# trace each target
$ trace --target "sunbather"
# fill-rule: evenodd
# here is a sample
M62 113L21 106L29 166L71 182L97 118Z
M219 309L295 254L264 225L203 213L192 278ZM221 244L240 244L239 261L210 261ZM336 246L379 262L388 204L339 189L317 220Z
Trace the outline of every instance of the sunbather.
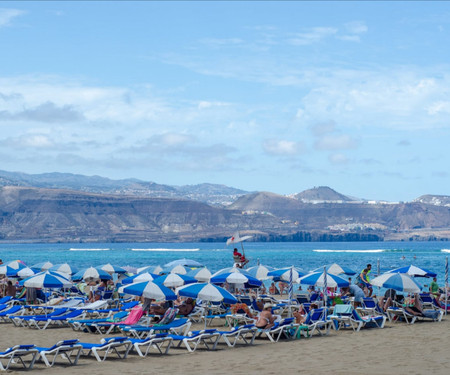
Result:
M182 304L178 306L178 314L181 315L186 316L190 314L193 310L195 306L195 301L191 298L187 298Z
M435 319L437 319L439 315L439 311L435 310L423 310L423 307L418 294L417 293L413 295L415 296L408 298L410 299L405 299L406 305L405 310L409 313L415 316L425 317Z
M293 316L295 317L295 322L298 324L302 324L305 322L307 314L303 307L303 305L300 305L298 309L298 310L293 312Z
M267 302L264 306L263 311L259 314L258 319L255 324L256 327L262 329L268 329L274 326L275 318L272 314L271 310L272 308L272 304L268 303Z

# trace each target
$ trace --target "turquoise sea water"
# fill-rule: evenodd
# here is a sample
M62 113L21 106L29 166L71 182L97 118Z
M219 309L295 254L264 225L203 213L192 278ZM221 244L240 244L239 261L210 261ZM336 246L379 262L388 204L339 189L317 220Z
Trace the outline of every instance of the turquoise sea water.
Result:
M245 242L244 246L246 255L250 260L249 267L257 264L258 259L261 264L281 267L293 265L307 272L326 264L337 263L345 265L360 273L367 263L372 263L372 278L377 274L377 262L379 261L381 273L397 267L413 264L438 273L438 283L444 284L445 258L450 255L450 243L442 242L376 242L318 243L267 243ZM221 243L117 243L77 244L0 244L0 258L5 264L9 261L19 259L30 265L47 260L55 264L66 262L79 269L109 263L121 266L130 265L136 267L155 265L163 265L175 259L188 258L201 262L213 272L233 264L232 247ZM430 281L425 279L422 283Z

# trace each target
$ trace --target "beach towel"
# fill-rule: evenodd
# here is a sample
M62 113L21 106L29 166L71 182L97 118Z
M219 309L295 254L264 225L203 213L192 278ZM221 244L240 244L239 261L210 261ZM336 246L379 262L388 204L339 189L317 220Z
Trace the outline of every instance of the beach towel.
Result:
M141 318L143 315L144 311L141 306L135 306L131 311L126 320L116 323L113 324L118 324L133 325L137 323Z

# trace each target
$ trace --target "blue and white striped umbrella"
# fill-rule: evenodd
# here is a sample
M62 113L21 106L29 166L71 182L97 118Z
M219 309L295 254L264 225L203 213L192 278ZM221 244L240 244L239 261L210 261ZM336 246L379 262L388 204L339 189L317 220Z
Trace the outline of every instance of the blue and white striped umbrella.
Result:
M437 274L433 272L426 269L422 268L412 265L408 266L401 267L393 270L388 271L388 273L405 273L411 276L416 277L435 277L438 275Z
M249 272L246 270L240 268L234 267L229 267L221 269L213 274L212 277L215 277L222 274L234 272L241 273L245 275L251 276Z
M184 259L178 259L170 262L164 265L164 268L167 268L179 265L186 267L203 267L204 265L197 261L190 259L182 258Z
M356 274L356 272L349 268L344 266L342 266L336 263L333 263L333 264L325 266L326 268L327 273L330 273L336 275L345 274L351 276ZM322 272L324 267L320 267L316 269L311 272Z
M0 266L0 275L4 275L8 277L16 277L17 273L20 270L7 266L8 265L4 265ZM25 268L24 266L23 268Z
M53 263L52 263L48 261L44 262L41 262L31 266L31 268L37 271L38 272L42 271L46 271L53 267Z
M26 287L37 288L70 288L73 284L65 278L54 273L48 272L50 271L46 271L37 274L21 281L18 285L22 285Z
M181 296L190 297L194 299L200 299L204 301L211 302L223 302L231 304L237 303L238 301L233 295L223 288L210 283L199 283L195 284L191 284L180 287L177 289L177 293Z
M26 267L21 269L17 271L16 272L16 276L22 278L27 278L32 276L36 274L38 272L35 272L32 268L28 267Z
M119 288L120 293L128 294L161 301L166 300L176 300L177 298L176 294L172 290L161 284L157 284L152 281L143 282L135 283Z
M412 277L405 273L385 273L371 280L371 284L375 286L394 289L394 290L411 293L420 293L421 287Z
M159 284L161 284L167 287L174 288L179 287L183 285L194 283L198 282L197 281L196 279L186 275L181 275L173 273L165 275L163 275L158 277L154 279L154 283Z
M230 284L243 284L247 287L259 287L263 283L259 280L249 275L246 275L242 273L236 272L229 272L227 273L223 273L216 276L211 277L210 282L214 284L223 284L226 282Z
M202 282L209 282L211 278L211 273L208 268L204 267L200 268L194 269L190 271L185 275L195 278L197 281Z
M137 268L137 273L144 273L146 272L158 275L163 271L163 268L161 266L157 265L158 266L148 266Z
M69 275L72 275L78 272L78 270L67 263L62 263L64 264L58 264L53 266L48 270L62 273Z
M109 263L107 264L102 265L96 268L100 269L110 274L115 274L113 273L121 274L126 273L126 270L123 268L119 266L113 265Z
M19 260L15 260L7 263L6 266L7 266L14 269L18 270L26 267L26 265L23 261Z
M166 267L159 273L162 274L175 273L185 275L190 269L185 267L181 265L173 265L175 266Z
M148 281L152 281L157 278L159 277L159 275L150 273L151 272L144 272L142 273L128 277L122 280L122 284L130 284L135 283Z
M314 285L320 287L345 287L349 286L349 282L339 276L327 273L323 271L321 272L313 272L306 275L297 279L297 282L302 284L309 285Z
M252 276L259 280L266 280L272 278L267 274L271 271L275 271L275 268L269 266L261 265L256 265L258 266L251 267L247 269L247 272Z
M266 275L273 277L274 279L278 279L284 281L289 282L291 269L292 269L292 274L293 280L297 280L300 277L304 275L304 273L300 270L299 269L292 266L292 267L283 268L274 270L267 273L269 274Z
M98 268L90 267L85 269L78 272L71 277L75 281L83 280L85 281L104 280L108 280L112 279L111 275L107 272L100 269Z

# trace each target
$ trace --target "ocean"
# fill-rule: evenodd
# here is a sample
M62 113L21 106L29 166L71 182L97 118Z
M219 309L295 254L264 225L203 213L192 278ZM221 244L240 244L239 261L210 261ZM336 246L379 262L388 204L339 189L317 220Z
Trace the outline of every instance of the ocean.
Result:
M359 272L370 262L372 265L371 279L377 274L377 263L382 273L392 269L411 264L437 272L439 285L444 285L445 269L445 258L450 255L450 244L446 242L312 242L267 243L245 242L244 247L245 254L250 260L248 267L259 264L281 267L295 266L306 272L331 263L339 263ZM137 267L163 265L175 259L186 258L198 261L206 266L213 272L223 268L232 266L233 262L232 254L233 248L222 243L97 243L93 244L79 243L59 244L0 244L0 258L4 263L19 259L29 266L48 260L54 264L67 263L79 269L110 263L116 265ZM430 280L418 278L419 283L426 283Z

